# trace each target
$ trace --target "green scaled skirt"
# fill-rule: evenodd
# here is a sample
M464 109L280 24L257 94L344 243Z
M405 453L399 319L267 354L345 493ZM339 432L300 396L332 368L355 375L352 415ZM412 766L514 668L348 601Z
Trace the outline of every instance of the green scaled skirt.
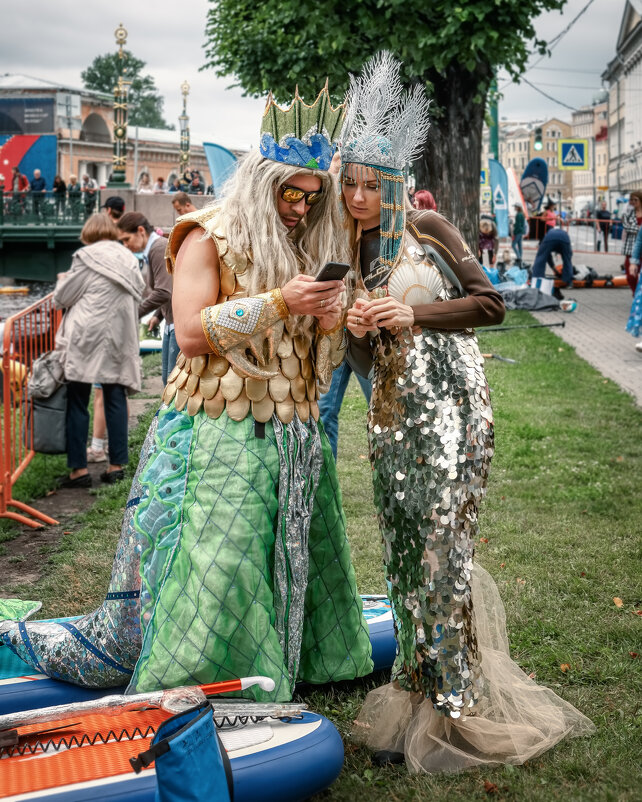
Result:
M323 683L364 676L372 671L370 640L356 588L334 462L325 433L312 422L285 426L278 421L265 423L265 438L256 438L252 417L236 423L224 413L216 420L202 412L193 417L171 406L160 410L155 452L140 481L146 493L137 510L134 524L144 540L141 558L141 622L144 644L129 687L129 693L190 684L200 684L262 674L275 680L275 691L268 693L254 687L239 694L257 701L289 701L296 681ZM305 460L316 460L317 482L312 481ZM292 526L299 526L302 536L289 537ZM297 500L302 511L291 514Z

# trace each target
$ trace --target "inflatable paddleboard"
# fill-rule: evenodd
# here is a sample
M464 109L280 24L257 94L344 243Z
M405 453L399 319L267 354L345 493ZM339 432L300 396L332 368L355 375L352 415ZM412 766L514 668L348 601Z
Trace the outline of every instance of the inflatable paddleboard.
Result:
M124 692L124 688L92 689L56 680L35 672L33 668L19 658L5 645L0 645L0 715L27 710L95 699L106 695ZM396 652L396 645L390 601L384 596L362 595L364 615L369 628L374 666L374 671L392 667Z
M21 738L19 745L0 748L0 799L13 801L40 800L48 802L115 802L155 802L156 778L153 766L135 775L128 760L148 748L157 728L170 714L158 709L110 715L93 715L78 719L71 718L20 728L19 733L40 733ZM233 777L235 802L293 802L306 799L330 786L341 771L344 755L341 737L332 723L317 713L303 711L299 716L285 720L266 718L253 723L245 717L226 722L218 731L230 759Z
M629 287L626 275L616 276L612 276L608 275L595 278L588 278L581 280L573 279L573 288L604 288ZM561 287L563 283L560 279L555 279L554 284L557 287Z

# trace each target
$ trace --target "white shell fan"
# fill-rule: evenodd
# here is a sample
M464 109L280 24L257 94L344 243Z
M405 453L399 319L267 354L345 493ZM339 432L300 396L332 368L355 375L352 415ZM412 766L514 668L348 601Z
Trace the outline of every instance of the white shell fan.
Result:
M435 265L424 262L417 264L406 258L392 271L388 281L388 295L409 306L414 306L432 303L445 292L444 280L439 270Z

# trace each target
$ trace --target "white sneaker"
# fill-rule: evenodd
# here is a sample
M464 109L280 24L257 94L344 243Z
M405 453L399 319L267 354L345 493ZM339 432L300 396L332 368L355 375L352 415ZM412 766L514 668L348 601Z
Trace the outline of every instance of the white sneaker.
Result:
M107 455L104 449L95 450L90 447L87 450L87 463L98 463L107 461Z

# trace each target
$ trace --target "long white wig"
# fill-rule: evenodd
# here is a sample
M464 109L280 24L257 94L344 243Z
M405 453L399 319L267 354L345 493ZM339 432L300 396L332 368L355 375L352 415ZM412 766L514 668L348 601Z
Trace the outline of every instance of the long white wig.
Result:
M253 266L248 288L250 296L284 285L298 274L316 275L323 265L330 261L349 262L349 245L338 204L338 189L336 180L326 172L288 165L266 159L256 150L249 153L242 162L234 176L224 185L220 216L211 225L220 226L225 232L230 249L237 252L251 252ZM277 212L277 193L281 185L293 177L302 174L318 176L324 194L321 200L309 209L305 219L290 233L282 223ZM313 317L296 318L293 333L311 335Z

